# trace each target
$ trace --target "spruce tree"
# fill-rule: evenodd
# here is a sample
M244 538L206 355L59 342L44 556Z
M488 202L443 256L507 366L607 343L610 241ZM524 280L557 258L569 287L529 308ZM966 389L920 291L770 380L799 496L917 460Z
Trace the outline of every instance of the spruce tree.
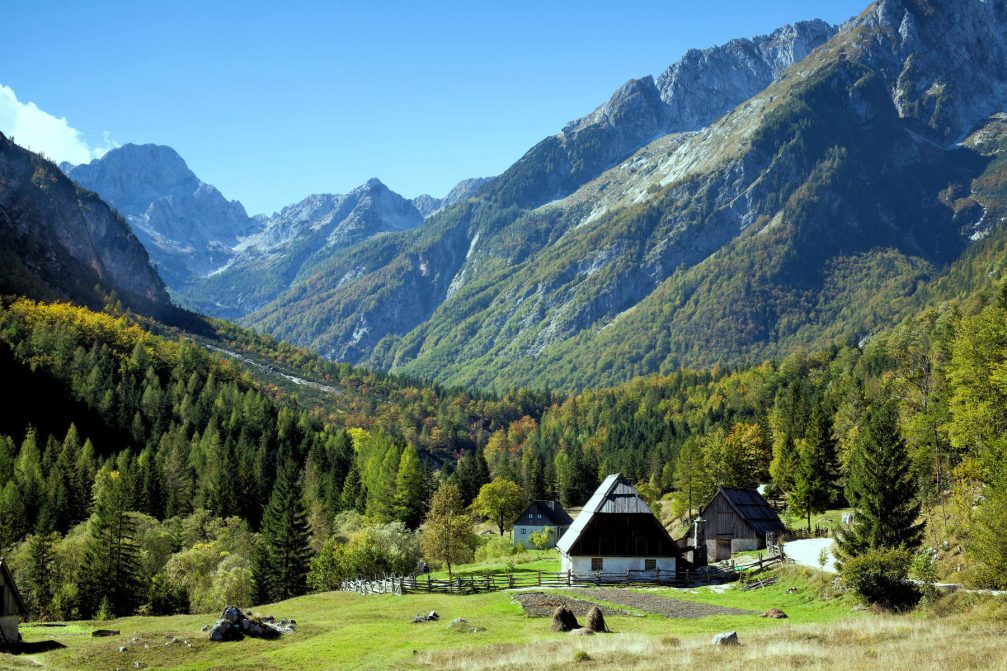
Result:
M49 610L54 592L55 547L60 537L54 530L54 518L50 506L46 505L40 513L34 534L28 540L26 561L23 572L25 579L25 602L33 619L43 619L49 615Z
M135 531L134 519L128 505L130 495L118 471L101 471L96 478L93 512L90 524L90 534L78 582L81 586L83 611L93 615L102 599L106 599L115 615L130 615L136 607L140 593L139 560L140 553L134 537Z
M839 539L840 548L847 556L857 556L872 550L902 548L914 551L922 542L923 524L917 522L920 511L915 482L911 476L907 449L899 431L897 410L891 402L879 402L868 409L863 421L862 429L856 440L850 464L847 485L847 497L855 512L853 524Z
M411 445L407 445L400 458L396 477L394 501L394 517L411 529L416 529L423 520L425 487L424 472L415 448Z
M798 452L798 460L793 475L793 488L791 494L791 500L795 509L806 514L809 534L811 531L811 514L826 510L832 499L833 484L836 480L835 455L835 443L833 439L828 414L819 401L812 409L805 435Z
M298 468L293 458L289 457L282 460L272 494L264 512L259 538L253 555L253 576L256 586L257 596L260 603L283 600L303 594L307 591L307 576L311 557L310 530L302 497Z

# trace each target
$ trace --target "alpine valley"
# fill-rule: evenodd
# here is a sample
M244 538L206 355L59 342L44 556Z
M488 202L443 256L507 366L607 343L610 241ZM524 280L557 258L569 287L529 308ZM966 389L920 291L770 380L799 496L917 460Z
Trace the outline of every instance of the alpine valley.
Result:
M771 658L791 668L1002 668L1007 560L1007 0L877 0L841 25L813 19L686 54L658 75L630 79L598 107L542 140L498 176L464 179L446 194L406 198L375 177L344 193L313 193L271 214L254 214L201 179L171 146L126 144L102 153L85 145L81 131L0 90L0 377L7 392L0 411L0 668L522 669L752 667ZM205 26L143 23L142 38L240 35L227 59L206 59L213 86L229 89L228 71L266 91L269 73L247 64L267 51L284 74L336 63L334 43L308 40L302 9L328 28L330 3L308 2L269 14L270 43L246 38L244 28L264 25L256 11L201 15ZM60 165L26 147L26 117L85 147ZM76 82L65 53L98 58L105 43L67 38L31 57L60 54L60 85ZM281 100L323 124L350 117ZM197 85L190 69L177 80L159 70L158 87ZM429 9L402 2L398 11L423 26ZM361 32L380 49L403 53L385 34ZM64 20L64 13L28 5L23 16ZM364 3L349 2L336 13L360 19ZM171 65L183 55L170 38Z

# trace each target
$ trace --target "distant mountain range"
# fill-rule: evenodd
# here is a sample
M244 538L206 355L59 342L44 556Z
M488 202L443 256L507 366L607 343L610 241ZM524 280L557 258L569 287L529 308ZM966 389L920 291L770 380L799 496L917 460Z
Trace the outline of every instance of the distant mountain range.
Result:
M273 300L307 269L353 244L382 234L415 228L431 215L470 196L487 179L464 179L443 198L422 195L410 201L391 191L375 178L345 195L315 194L270 216L249 217L239 201L228 201L216 188L199 180L175 150L167 146L126 144L85 165L61 164L62 171L83 187L94 191L123 215L148 250L157 270L178 301L213 316L239 317Z
M842 27L814 21L783 27L772 34L691 52L658 76L630 80L597 109L534 146L500 177L461 184L448 198L402 199L374 180L343 196L314 195L270 217L251 217L190 174L165 148L122 148L145 164L165 160L166 168L120 166L115 153L68 173L127 215L177 299L203 311L232 318L334 358L466 385L543 385L570 388L604 385L685 366L744 363L805 347L859 340L904 315L928 296L984 281L1002 269L1002 249L1006 175L1001 159L1007 106L1007 12L1002 3L977 0L879 0Z

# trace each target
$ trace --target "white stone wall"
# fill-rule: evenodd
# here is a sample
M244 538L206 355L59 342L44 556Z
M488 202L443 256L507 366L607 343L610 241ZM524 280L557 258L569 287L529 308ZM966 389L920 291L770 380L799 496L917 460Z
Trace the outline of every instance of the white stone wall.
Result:
M603 564L602 574L615 574L624 573L628 570L638 572L637 577L646 577L644 570L646 557L601 557ZM564 555L561 560L561 571L571 571L576 575L584 575L593 574L592 567L592 556L571 556ZM656 558L650 557L656 559L657 567L662 574L673 573L676 569L676 559L672 557ZM656 572L652 573L656 578Z
M731 541L732 553L735 553L760 549L760 540L757 538L736 538ZM761 546L764 547L764 542Z
M4 617L0 617L0 645L17 643L20 639L18 630L19 620L17 616L8 616Z

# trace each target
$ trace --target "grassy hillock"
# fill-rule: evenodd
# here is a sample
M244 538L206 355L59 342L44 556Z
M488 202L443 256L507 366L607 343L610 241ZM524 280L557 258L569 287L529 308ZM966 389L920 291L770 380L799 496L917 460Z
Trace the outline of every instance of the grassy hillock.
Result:
M311 595L255 609L259 613L297 620L297 632L278 641L246 640L236 643L211 643L200 627L213 622L215 615L125 618L106 622L86 622L67 625L22 625L25 654L0 654L1 669L41 668L82 670L124 668L175 669L481 669L504 668L539 669L591 668L652 669L677 668L703 662L727 668L741 668L770 656L783 668L903 668L924 660L939 668L1002 668L1004 663L997 643L1004 606L984 602L967 616L945 614L934 606L921 615L898 616L853 610L851 597L832 595L830 579L811 571L790 567L777 571L780 580L771 587L746 592L737 589L641 590L648 594L748 610L753 614L674 619L622 607L629 615L607 617L612 634L584 637L551 632L548 618L528 618L509 592L463 596L444 595L368 596L335 592ZM737 630L743 647L733 649L712 648L709 637L724 630ZM463 634L448 627L456 616L487 630ZM439 622L413 624L412 616L434 610L442 616ZM758 614L773 607L783 608L789 620L762 619ZM118 636L95 638L91 633L96 629L119 630ZM577 651L584 651L590 659L575 663ZM568 595L584 598L580 590L567 590Z

